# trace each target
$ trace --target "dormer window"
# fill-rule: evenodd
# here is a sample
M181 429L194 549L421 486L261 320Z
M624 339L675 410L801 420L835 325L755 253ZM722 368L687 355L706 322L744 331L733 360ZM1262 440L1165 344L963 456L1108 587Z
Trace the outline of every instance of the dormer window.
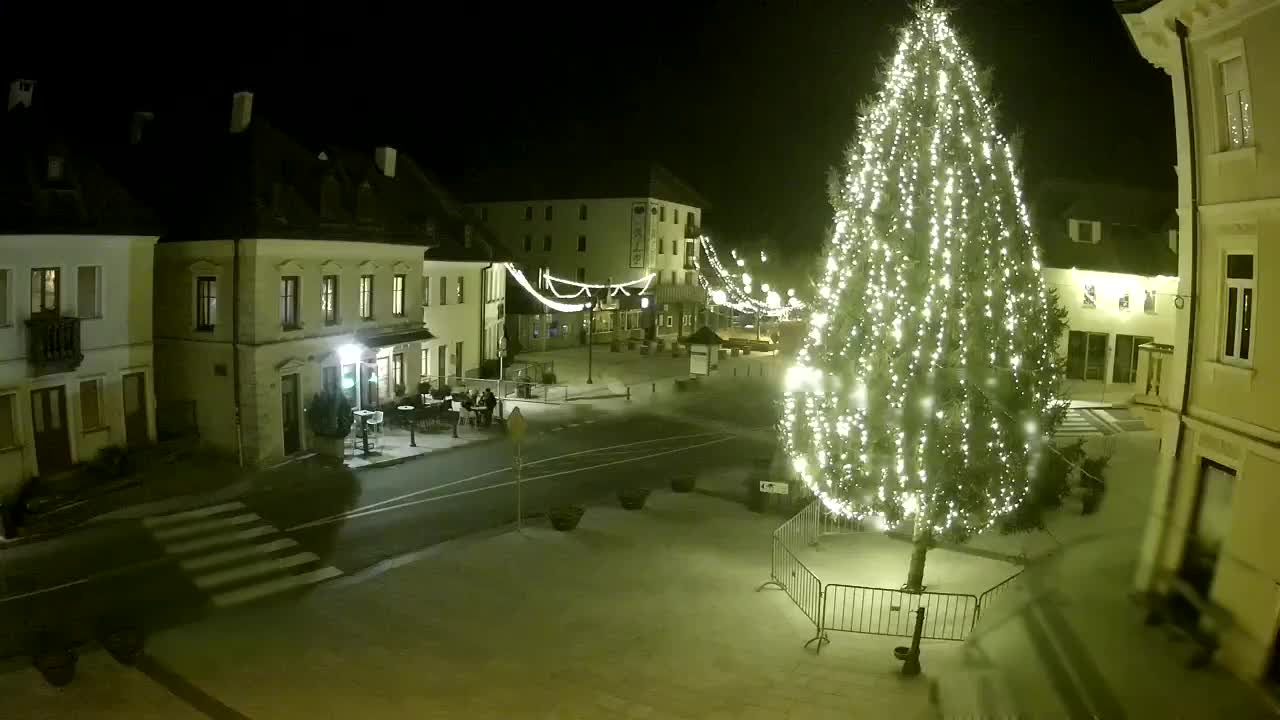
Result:
M376 217L376 196L370 184L366 181L359 188L357 199L357 210L360 222L373 222Z
M1069 222L1069 233L1073 242L1087 244L1096 244L1100 241L1101 231L1101 223L1097 221L1092 221L1072 219Z
M63 177L63 158L58 155L49 155L47 161L47 180L54 181L60 181Z
M330 176L325 178L322 184L321 195L321 215L324 220L337 220L341 203L340 198L340 190L338 182L334 177Z

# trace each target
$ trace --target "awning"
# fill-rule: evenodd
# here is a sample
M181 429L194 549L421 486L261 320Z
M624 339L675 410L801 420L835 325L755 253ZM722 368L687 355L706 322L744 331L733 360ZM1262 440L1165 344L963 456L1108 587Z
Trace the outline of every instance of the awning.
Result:
M356 341L367 348L382 348L412 342L435 339L434 335L425 327L421 327L373 335L357 336Z

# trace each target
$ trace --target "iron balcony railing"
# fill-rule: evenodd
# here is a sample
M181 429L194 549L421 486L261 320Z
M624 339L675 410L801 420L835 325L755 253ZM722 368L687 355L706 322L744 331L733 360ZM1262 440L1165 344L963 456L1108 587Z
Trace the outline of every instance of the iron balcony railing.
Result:
M54 312L45 312L32 315L26 322L28 342L27 354L29 362L37 375L43 375L74 370L80 365L84 357L81 346L80 319L75 317L62 316Z

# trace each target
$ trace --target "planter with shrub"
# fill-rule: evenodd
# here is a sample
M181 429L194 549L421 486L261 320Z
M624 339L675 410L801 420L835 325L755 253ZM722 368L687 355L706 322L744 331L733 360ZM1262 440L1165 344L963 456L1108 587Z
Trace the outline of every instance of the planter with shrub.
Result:
M112 480L122 478L131 472L133 464L125 447L113 445L101 448L90 463L90 471L100 479Z
M660 338L655 341L656 345L656 351L660 352L666 349L666 341Z
M694 490L696 483L696 479L694 475L690 474L681 474L672 478L671 485L672 490L677 493L689 493Z
M343 441L350 433L353 421L353 412L344 395L330 391L325 391L314 395L307 408L307 422L314 435L316 450L323 455L339 459L343 457Z
M578 506L562 506L552 508L546 513L553 528L558 531L565 532L570 531L576 528L585 512L585 508Z
M618 491L618 498L622 507L628 510L637 510L642 509L650 493L647 488L623 488Z
M1082 515L1090 515L1096 513L1100 506L1105 492L1105 480L1104 473L1111 457L1107 456L1099 456L1085 459L1080 465L1080 485L1083 490L1082 503Z

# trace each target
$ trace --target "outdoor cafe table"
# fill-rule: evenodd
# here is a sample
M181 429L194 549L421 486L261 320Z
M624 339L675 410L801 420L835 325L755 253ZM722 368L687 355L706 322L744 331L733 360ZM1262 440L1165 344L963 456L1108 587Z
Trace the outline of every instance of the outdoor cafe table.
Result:
M415 419L412 414L415 409L415 406L406 404L398 406L397 409L404 412L408 418L408 423L410 431L410 447L416 447L415 432Z
M371 454L369 449L368 434L368 426L367 419L376 413L374 411L366 410L355 410L353 414L359 418L361 429L363 444L363 455L367 456Z

